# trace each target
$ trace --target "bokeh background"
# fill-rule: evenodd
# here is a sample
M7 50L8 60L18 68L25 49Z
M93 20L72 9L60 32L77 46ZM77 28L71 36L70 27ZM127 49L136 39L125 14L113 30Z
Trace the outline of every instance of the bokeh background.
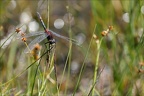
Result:
M98 52L97 45L94 39L90 45L90 43L93 33L97 35L99 39L103 38L102 43L100 47L100 53L98 71L98 77L97 82L95 87L100 95L117 95L121 96L128 95L144 95L144 49L144 0L48 0L0 0L0 46L4 43L0 50L0 84L6 83L24 70L29 64L28 58L24 60L23 54L28 55L23 52L26 47L24 43L20 39L16 39L17 34L8 39L8 37L15 32L15 29L21 27L22 32L26 33L33 32L42 31L43 29L39 20L37 16L36 12L40 13L47 27L52 30L59 34L72 38L78 41L80 43L78 45L73 43L71 47L69 42L63 39L53 36L56 40L55 59L54 59L57 71L57 76L58 82L60 82L64 71L64 67L66 66L66 71L63 78L61 85L60 93L62 94L69 95L73 93L78 79L81 67L83 63L85 64L80 83L76 93L77 96L83 96L89 93L89 91L92 85L96 58ZM22 75L16 78L6 85L1 85L0 89L2 94L15 94L29 94L28 91L29 81L26 70ZM101 32L108 29L108 26L113 26L113 30L106 36L102 37ZM46 65L46 56L42 59L42 63L40 65L41 73L43 73ZM41 52L47 48L43 45L46 40L40 43L41 47ZM53 95L57 93L53 91L44 92L45 94ZM40 94L36 86L33 91L35 95ZM48 85L47 90L55 90L51 87L55 85ZM38 87L38 79L36 79L35 83ZM48 84L52 83L47 78ZM28 39L28 43L34 39ZM55 80L53 76L51 77ZM3 42L7 40L7 42Z

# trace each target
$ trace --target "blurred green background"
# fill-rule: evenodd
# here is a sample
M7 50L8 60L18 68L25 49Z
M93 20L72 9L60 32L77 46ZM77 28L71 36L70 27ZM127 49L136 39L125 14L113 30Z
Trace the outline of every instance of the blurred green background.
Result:
M48 0L0 0L0 46L4 43L4 44L0 50L0 84L5 83L20 73L29 65L31 61L27 60L23 60L24 49L26 48L25 44L21 40L15 39L16 35L15 35L8 39L8 38L11 34L15 32L15 28L19 28L22 24L21 30L26 33L36 31L43 30L40 22L37 16L36 12L40 13L47 27L59 34L69 37L69 36L78 41L81 47L80 47L75 44L73 44L71 48L68 42L60 38L54 37L56 39L55 62L57 69L57 73L58 83L61 79L62 75L65 65L66 67L66 72L63 79L60 91L60 94L64 94L66 92L65 96L72 94L78 78L83 62L86 63L83 72L80 84L76 92L76 96L85 96L89 91L92 85L93 76L97 53L95 40L93 40L91 45L90 41L93 35L93 31L97 35L99 39L104 38L100 47L100 53L98 71L98 80L95 88L98 90L99 94L104 96L107 95L122 96L129 95L127 96L136 95L144 95L144 55L144 0ZM18 77L13 80L9 84L5 85L1 85L0 89L1 95L11 94L18 95L22 95L29 94L28 91L29 81L26 70L25 73ZM108 29L108 26L113 26L114 28L108 35L103 38L101 35L101 32ZM41 74L43 74L46 60L46 56L42 60L40 66ZM56 91L49 91L54 90L47 86L48 92L44 91L43 92L48 95L55 95ZM55 24L58 18L64 21L58 22L58 26L62 26L62 28L58 28ZM39 93L38 88L36 86L33 94L38 95ZM41 42L41 50L45 50L44 42ZM38 86L38 80L36 78L35 84ZM3 42L7 39L9 40L5 43ZM28 44L29 42L34 38L28 40ZM94 30L95 24L96 26L96 30ZM30 74L35 75L35 72ZM69 57L68 62L67 61L67 57ZM69 14L70 18L67 18ZM86 58L85 62L84 60L85 56ZM68 82L67 85L64 83ZM90 44L90 49L88 49ZM70 64L66 66L67 63ZM67 78L67 73L69 75ZM49 83L47 84L51 83L48 79ZM55 80L55 78L51 77Z

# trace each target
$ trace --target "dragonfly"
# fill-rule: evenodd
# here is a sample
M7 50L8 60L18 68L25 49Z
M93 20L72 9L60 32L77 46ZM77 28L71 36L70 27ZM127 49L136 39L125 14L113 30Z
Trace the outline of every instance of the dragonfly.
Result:
M37 15L40 21L42 26L43 26L44 31L35 32L29 33L24 36L26 38L34 36L37 36L35 39L28 44L29 49L27 48L24 50L24 53L27 53L29 50L30 49L31 51L34 47L34 45L41 42L47 38L48 42L47 43L51 44L49 45L54 45L56 43L56 39L55 41L54 36L64 39L67 41L73 41L71 42L77 45L78 43L76 40L66 37L55 32L51 30L48 30L45 25L41 16L38 11L37 14Z

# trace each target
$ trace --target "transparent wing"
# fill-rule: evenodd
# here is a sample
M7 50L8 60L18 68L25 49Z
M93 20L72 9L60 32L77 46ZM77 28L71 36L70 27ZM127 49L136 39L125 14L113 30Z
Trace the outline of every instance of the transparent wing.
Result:
M32 50L34 48L34 46L36 43L40 43L42 41L47 38L48 35L45 33L43 35L39 36L36 38L28 45L29 49L27 48L24 50L24 53L26 53ZM29 49L31 49L29 50Z
M77 41L73 39L71 39L69 38L56 33L54 31L50 30L49 30L52 34L60 38L64 39L68 41L73 41L71 42L77 45L78 45L78 41Z
M28 38L29 37L40 35L45 34L44 31L39 31L37 32L32 32L25 35L24 37ZM17 37L17 39L21 39L23 37L19 34Z

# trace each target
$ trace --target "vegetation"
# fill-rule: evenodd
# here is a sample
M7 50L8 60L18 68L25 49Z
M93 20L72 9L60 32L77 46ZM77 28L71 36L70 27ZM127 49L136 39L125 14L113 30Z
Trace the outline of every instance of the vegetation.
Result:
M128 96L137 95L143 96L144 94L144 30L144 1L140 0L84 0L80 1L66 0L61 1L57 0L29 0L31 1L23 0L1 0L0 3L0 75L0 95L3 96L11 95L20 96L26 95L37 96L66 96L70 95L75 96L113 96ZM26 37L29 34L34 34L34 31L44 30L36 13L39 12L48 29L52 30L59 34L64 34L62 35L70 38L66 40L58 37L54 35L54 39L56 39L56 44L49 44L48 38L37 44L31 46L28 44L38 36ZM57 23L57 19L61 19L61 21Z

